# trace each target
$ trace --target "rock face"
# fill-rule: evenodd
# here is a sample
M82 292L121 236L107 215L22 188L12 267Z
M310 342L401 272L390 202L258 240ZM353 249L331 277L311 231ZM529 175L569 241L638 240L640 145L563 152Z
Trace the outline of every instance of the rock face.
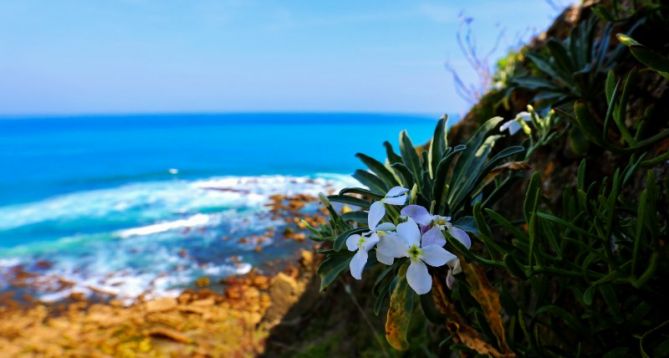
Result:
M207 290L186 291L176 298L166 297L137 303L127 307L115 302L104 304L92 304L82 301L62 306L59 313L55 307L38 305L26 310L2 308L0 314L0 356L31 356L35 355L52 357L75 356L187 356L252 356L263 352L270 329L279 322L302 294L306 283L311 276L312 267L290 270L300 275L294 276L281 272L272 277L251 273L245 276L229 279L226 283L227 291L223 295Z
M0 298L0 357L106 357L111 356L134 357L192 357L240 357L255 356L263 352L271 329L280 322L302 295L315 270L316 261L311 251L303 250L270 267L285 267L281 273L263 274L253 271L245 275L227 278L222 281L223 292L216 292L208 277L200 278L193 289L184 291L177 297L166 297L138 301L129 306L113 300L106 303L89 302L84 296L69 301L48 305L38 303L23 306L12 300ZM323 219L318 215L302 215L296 212L310 198L303 196L286 198L282 196L274 198L273 214L292 223L295 228L291 235L305 235L298 230L305 230L293 221L304 220L315 226ZM285 237L299 241L301 237Z
M272 279L269 289L269 294L272 304L268 309L263 319L266 324L271 325L278 323L285 314L298 299L301 292L298 282L294 278L283 273L280 273Z

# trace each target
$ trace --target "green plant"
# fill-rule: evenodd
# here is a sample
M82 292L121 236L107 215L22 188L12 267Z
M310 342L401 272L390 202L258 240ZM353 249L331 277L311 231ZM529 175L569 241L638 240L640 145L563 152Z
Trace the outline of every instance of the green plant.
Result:
M596 37L597 22L595 17L590 17L587 21L581 22L564 41L552 37L546 44L546 51L526 53L534 68L534 72L514 77L509 81L516 87L529 90L535 93L533 101L542 102L555 107L576 100L594 100L597 93L597 88L601 88L601 84L606 73L612 68L625 49L622 45L615 46L613 50L609 49L612 30L612 24L606 25L601 36Z
M561 202L555 206L543 201L538 174L533 176L525 196L521 220L510 220L490 209L476 209L475 214L480 239L486 242L489 256L483 260L472 254L471 259L489 267L503 269L514 284L502 288L504 310L513 317L508 323L509 341L516 343L513 349L525 355L572 355L578 352L597 355L648 352L654 357L669 353L669 338L656 330L665 326L669 311L662 303L668 298L662 287L668 268L664 260L667 256L664 239L669 235L667 217L657 211L667 207L667 182L659 183L652 171L647 171L644 188L639 197L626 197L623 193L631 184L641 162L638 158L612 176L595 182L586 180L586 161L579 168L576 187L563 193ZM655 336L635 350L637 339L646 332L655 332ZM510 235L510 239L499 241L499 229ZM527 226L526 230L519 229L519 222Z
M415 148L405 131L400 134L400 154L395 153L391 145L386 142L387 158L385 164L363 154L357 155L370 171L357 170L354 176L368 188L344 188L339 194L321 198L330 215L328 224L312 230L314 240L325 243L320 251L325 257L318 271L321 277L321 289L325 289L350 267L352 274L359 252L367 262L367 253L376 245L377 258L369 256L368 268L378 275L373 290L375 297L374 311L378 314L390 299L388 315L390 322L407 320L413 310L398 310L396 306L415 302L425 306L423 312L432 312L436 310L428 299L420 299L403 283L408 264L414 260L404 259L402 255L394 256L400 259L383 262L390 266L375 270L383 240L389 240L390 235L402 235L401 225L417 225L412 219L405 219L395 206L382 203L391 203L386 193L401 192L396 189L402 187L411 188L406 195L411 207L419 207L431 216L427 221L421 221L416 217L424 231L431 226L431 232L438 236L445 233L456 240L448 240L447 248L454 252L467 251L467 245L463 238L464 232L477 233L471 214L473 205L487 206L492 204L508 184L510 177L499 167L512 156L523 154L526 148L520 146L511 146L492 154L495 142L502 137L496 130L502 119L494 118L484 123L466 144L451 147L446 143L446 118L438 122L429 149L421 151ZM401 334L388 336L395 347L404 347ZM379 220L385 217L390 228L381 233L377 226ZM342 213L335 209L333 202L356 208ZM455 256L449 254L449 263L454 270L456 262L452 260ZM428 247L415 248L417 256ZM423 293L421 289L411 286L416 292ZM392 232L397 225L397 234ZM398 329L390 329L396 334Z

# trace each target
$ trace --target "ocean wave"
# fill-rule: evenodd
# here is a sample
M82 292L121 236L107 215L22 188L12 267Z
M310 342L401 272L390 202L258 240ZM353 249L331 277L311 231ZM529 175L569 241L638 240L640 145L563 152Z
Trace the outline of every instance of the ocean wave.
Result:
M290 240L276 240L266 236L268 232L280 232L283 221L273 217L266 205L273 195L316 194L336 190L352 184L350 177L332 174L320 174L312 177L269 176L249 177L221 177L188 181L177 181L131 184L115 188L70 194L34 203L0 208L0 240L20 228L35 227L56 221L68 229L60 236L47 240L38 240L0 249L0 279L18 265L28 269L36 262L42 260L49 261L49 267L39 269L40 277L47 279L57 277L72 283L66 289L37 291L38 297L45 301L59 300L74 292L86 294L106 292L128 302L140 296L148 297L174 295L200 276L220 277L247 272L259 262L258 247L265 247L280 254L283 246L290 244ZM95 226L102 222L104 230L98 231L86 226ZM269 259L268 253L263 253L264 259Z
M131 184L109 189L104 189L73 193L31 203L0 207L0 231L43 222L56 221L70 221L79 219L110 218L118 219L125 214L134 220L147 222L159 220L170 214L188 213L200 209L213 210L238 207L260 207L274 194L284 194L305 193L315 195L327 188L340 188L351 183L348 176L333 174L320 174L312 177L268 176L246 177L222 177L191 181L177 180Z
M185 219L178 220L154 224L141 227L122 230L115 233L122 238L129 238L135 236L142 236L156 234L176 229L191 228L196 228L206 226L211 223L210 216L203 214L196 214Z

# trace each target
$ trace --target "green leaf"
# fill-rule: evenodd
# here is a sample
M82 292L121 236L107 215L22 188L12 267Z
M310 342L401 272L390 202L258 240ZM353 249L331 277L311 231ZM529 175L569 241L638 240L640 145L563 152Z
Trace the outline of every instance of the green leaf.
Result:
M532 53L528 53L527 56L536 66L537 68L550 78L557 81L562 86L569 86L569 78L564 78L562 73L553 64L537 55Z
M421 177L421 167L419 158L417 153L406 131L402 131L400 134L400 152L403 159L404 163L407 167L412 173L414 177L418 181Z
M669 79L669 58L665 57L641 44L627 35L618 33L617 35L618 39L623 45L628 46L633 56L640 62L660 74L664 77Z
M572 63L569 57L566 49L562 43L553 38L551 38L547 43L548 50L550 51L551 55L555 60L557 67L563 75L568 75L575 71Z
M648 169L646 177L646 188L640 193L638 206L633 248L631 271L632 275L636 275L637 268L641 259L641 247L644 241L649 239L653 239L657 231L655 227L657 224L655 216L655 202L657 199L657 191L654 172ZM651 231L646 229L652 227Z
M629 72L624 82L621 96L617 105L614 110L613 116L614 122L618 128L623 138L629 145L634 146L637 144L636 141L627 128L625 124L625 115L627 108L627 104L629 96L630 87L630 83L634 81L636 77L636 71L635 70Z
M319 199L324 206L325 206L328 211L330 215L330 223L332 227L332 230L336 231L340 229L344 224L337 212L333 207L331 203L328 199L324 194L319 194Z
M428 294L424 294L419 296L421 307L425 315L429 321L435 324L443 324L446 318L446 316L441 313L436 307L432 293Z
M335 202L346 204L362 208L363 209L368 209L371 203L366 200L361 199L345 195L331 195L327 197L330 201Z
M615 103L618 93L619 82L614 80L615 78L612 71L609 71L606 82L606 86L605 90L607 99L608 106L607 111L604 122L602 133L602 140L606 141L608 137L608 131L609 123L610 119L614 113L616 108Z
M589 306L592 305L594 294L595 294L596 286L591 286L587 288L583 294L582 299L585 305Z
M348 237L355 234L359 234L364 232L367 231L367 228L356 228L345 231L336 237L333 247L335 251L341 251L345 246L346 241Z
M321 279L320 290L322 292L326 289L338 278L340 274L348 268L352 256L347 253L335 253L326 256L326 257L319 267L317 271Z
M455 155L465 150L467 146L460 145L448 149L448 152L438 165L432 190L432 200L434 200L436 204L435 211L440 213L447 210L446 203L448 191L448 183L447 185L449 167Z
M601 130L597 128L595 121L586 104L580 101L576 101L574 104L575 122L578 127L582 130L582 132L590 142L592 142L600 146L610 149L612 146L601 140Z
M500 151L487 162L485 168L483 169L481 174L486 174L500 164L500 162L514 155L525 152L525 147L521 146L511 146L505 148Z
M392 146L392 144L387 141L384 141L383 144L386 150L387 159L388 161L391 165L395 163L400 163L402 162L402 158L394 152L394 150Z
M357 153L356 156L378 177L383 180L387 187L392 187L397 185L398 183L392 173L381 163L375 159L366 155L362 153Z
M530 90L559 90L560 88L551 82L543 78L537 77L524 76L524 77L519 76L517 77L513 77L510 81L517 86Z
M429 159L429 171L430 177L434 179L437 167L444 155L447 149L447 140L446 129L447 117L445 114L438 122L436 126L430 146L428 155Z
M372 192L366 189L353 187L347 187L349 188L344 188L339 191L339 195L352 194L357 194L370 197L376 199L382 198L383 196Z
M536 210L538 204L541 197L541 179L539 173L535 172L532 176L528 185L525 196L523 206L523 211L526 222L529 222L532 215Z
M394 163L396 164L392 164L392 169L397 173L400 178L404 188L409 188L413 187L415 181L413 176L409 169L402 163Z
M383 181L371 173L361 170L356 170L352 176L362 184L368 187L372 192L381 196L385 196L388 189Z
M450 182L450 190L447 203L451 210L457 211L465 202L467 199L471 200L473 192L479 182L484 179L488 157L494 146L497 139L502 137L498 135L490 135L478 146L467 144L468 150L464 151L458 160L455 167L453 176Z
M374 283L372 290L375 296L373 308L374 314L378 316L387 299L398 282L397 276L393 273L391 276L390 273L396 270L399 265L399 261L397 261L392 265L387 267L378 275Z
M516 260L512 255L507 253L503 257L503 262L505 267L508 271L512 275L521 279L526 279L527 275Z
M607 77L605 83L605 94L607 102L607 103L611 103L612 102L613 94L615 88L617 84L615 74L612 70L608 70Z
M509 221L505 218L491 209L486 208L485 211L487 215L501 226L508 232L515 236L515 237L523 242L526 242L528 238L527 234L521 230L515 225L514 225Z
M549 314L558 318L568 326L574 333L579 334L585 333L582 326L579 322L579 320L570 313L564 309L558 306L554 305L545 305L536 310L535 314L538 316L545 314Z
M351 212L343 213L341 216L342 220L347 221L352 221L360 225L367 225L368 217L368 213L363 211L353 211Z

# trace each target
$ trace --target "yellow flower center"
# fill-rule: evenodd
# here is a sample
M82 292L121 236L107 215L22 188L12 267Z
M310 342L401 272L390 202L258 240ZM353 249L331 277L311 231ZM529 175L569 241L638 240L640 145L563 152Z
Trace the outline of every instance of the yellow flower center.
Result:
M438 219L437 217L434 221L435 224L441 226L446 225L446 220L444 218L440 217Z
M359 248L363 246L366 240L366 238L364 236L360 236L360 238L357 245L358 245Z
M416 245L412 245L409 249L408 253L411 260L416 261L414 260L419 260L422 255L422 250Z

